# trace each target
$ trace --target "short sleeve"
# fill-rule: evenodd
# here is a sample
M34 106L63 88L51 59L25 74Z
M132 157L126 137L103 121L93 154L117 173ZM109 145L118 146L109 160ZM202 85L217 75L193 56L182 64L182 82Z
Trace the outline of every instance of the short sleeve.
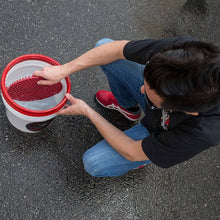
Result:
M193 157L199 153L207 149L220 143L220 105L218 105L206 113L201 113L197 116L192 116L188 117L182 122L176 125L172 129L167 131L153 132L147 138L143 139L142 144L142 148L145 153L152 162L161 167L167 168L187 160ZM179 114L177 114L172 116L181 118Z
M161 167L167 168L187 160L193 157L199 153L209 148L209 147L217 145L220 141L219 132L219 117L216 116L209 120L202 118L192 118L183 124L178 125L178 126L171 130L158 133L154 133L149 136L142 141L142 148L145 153L152 162ZM217 129L209 129L213 127Z
M175 37L173 38L155 39L137 40L128 42L125 46L123 52L126 59L142 64L146 64L146 63L151 57L167 48L172 46L178 43L191 41L195 41L196 40L190 37Z

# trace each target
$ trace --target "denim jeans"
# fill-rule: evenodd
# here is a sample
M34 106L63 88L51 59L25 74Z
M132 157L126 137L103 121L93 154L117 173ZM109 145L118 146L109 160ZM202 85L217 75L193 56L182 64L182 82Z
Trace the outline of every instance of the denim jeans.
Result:
M146 100L145 96L141 93L140 89L143 84L143 75L144 65L138 64L134 62L126 60L119 60L112 63L102 66L101 68L107 77L110 87L112 92L116 98L120 106L127 108L133 107L139 104L142 109L145 110ZM145 161L137 161L133 162L126 159L116 151L104 140L102 140L94 146L85 152L83 156L83 161L85 170L91 175L97 177L109 177L118 176L126 173L131 170L139 167L150 162L149 160ZM147 130L141 123L123 132L127 135L136 141L146 138L149 134L148 130ZM114 41L110 39L106 38L101 40L96 43L96 47L109 42Z

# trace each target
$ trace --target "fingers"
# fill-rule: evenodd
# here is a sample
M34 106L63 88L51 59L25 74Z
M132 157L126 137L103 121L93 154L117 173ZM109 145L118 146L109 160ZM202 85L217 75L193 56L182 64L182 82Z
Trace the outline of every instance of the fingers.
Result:
M35 71L32 75L32 76L36 76L41 77L41 81L40 79L37 83L39 85L50 85L55 84L53 82L43 77L43 75L41 71Z
M43 70L37 70L33 72L32 76L36 76L44 78L38 81L38 85L52 85L53 83L51 80L47 79L45 71L47 71L49 66L46 66L41 69Z
M35 70L37 71L33 71L35 72L31 75L34 76L41 76L42 74L41 75L42 71Z
M85 111L88 106L85 102L80 99L75 98L69 93L67 93L66 96L66 98L70 101L71 105L66 104L64 107L64 109L62 109L55 114L59 115L85 115L83 114L87 111Z
M43 78L45 78L43 76L43 72L41 71L37 71L39 70L35 71L34 72L32 75L33 76L37 76ZM36 83L39 85L48 85L48 81L46 80L40 80Z
M64 109L59 110L56 114L57 115L70 115L71 114L70 109L71 106L67 104L65 104ZM70 102L72 104L76 103L75 102L75 98L70 94L68 93L67 92L66 97Z
M63 109L59 110L56 114L57 115L67 115L68 111L67 109Z
M35 76L39 76L43 78L46 78L44 77L45 75L45 71L47 71L49 66L45 66L40 70L38 70L34 71L32 75Z
M39 85L52 85L53 83L51 81L47 80L40 80L36 83Z
M72 104L74 104L76 100L76 98L74 98L69 92L68 94L67 92L66 97L70 102Z
M57 115L72 115L71 109L71 105L65 104L64 109L59 110L56 114Z

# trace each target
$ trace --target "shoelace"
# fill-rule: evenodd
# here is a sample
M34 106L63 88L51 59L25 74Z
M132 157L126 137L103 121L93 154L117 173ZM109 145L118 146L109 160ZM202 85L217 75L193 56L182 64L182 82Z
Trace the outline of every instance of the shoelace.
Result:
M126 113L128 115L135 115L133 114L128 112L122 109L118 106L114 105L116 104L110 104L112 105L108 105L108 107L114 109L118 110L122 113Z

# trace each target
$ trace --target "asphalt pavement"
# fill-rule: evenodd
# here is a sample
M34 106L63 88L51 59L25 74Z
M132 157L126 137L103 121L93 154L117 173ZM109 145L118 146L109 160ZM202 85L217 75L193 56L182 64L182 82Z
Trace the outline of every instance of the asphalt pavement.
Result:
M123 176L112 178L93 178L84 171L82 160L82 154L103 138L87 118L80 116L58 116L48 128L37 134L31 134L22 132L13 127L7 119L3 102L0 101L0 220L28 220L32 219L65 220L165 220L215 220L220 219L220 146L213 147L186 162L180 164L168 169L163 169L151 164L139 170L131 171ZM187 35L203 40L213 42L219 45L220 34L219 21L220 1L208 0L120 0L18 0L1 0L0 7L0 67L1 73L9 62L20 55L35 53L49 56L61 63L70 61L93 47L97 41L105 37L117 40L124 39L130 40L134 39L157 38ZM117 127L124 130L134 125L116 112L108 111L100 107L94 100L95 93L101 89L109 90L106 78L98 67L95 67L76 73L70 77L72 84L71 93L75 96L84 100L97 111Z

